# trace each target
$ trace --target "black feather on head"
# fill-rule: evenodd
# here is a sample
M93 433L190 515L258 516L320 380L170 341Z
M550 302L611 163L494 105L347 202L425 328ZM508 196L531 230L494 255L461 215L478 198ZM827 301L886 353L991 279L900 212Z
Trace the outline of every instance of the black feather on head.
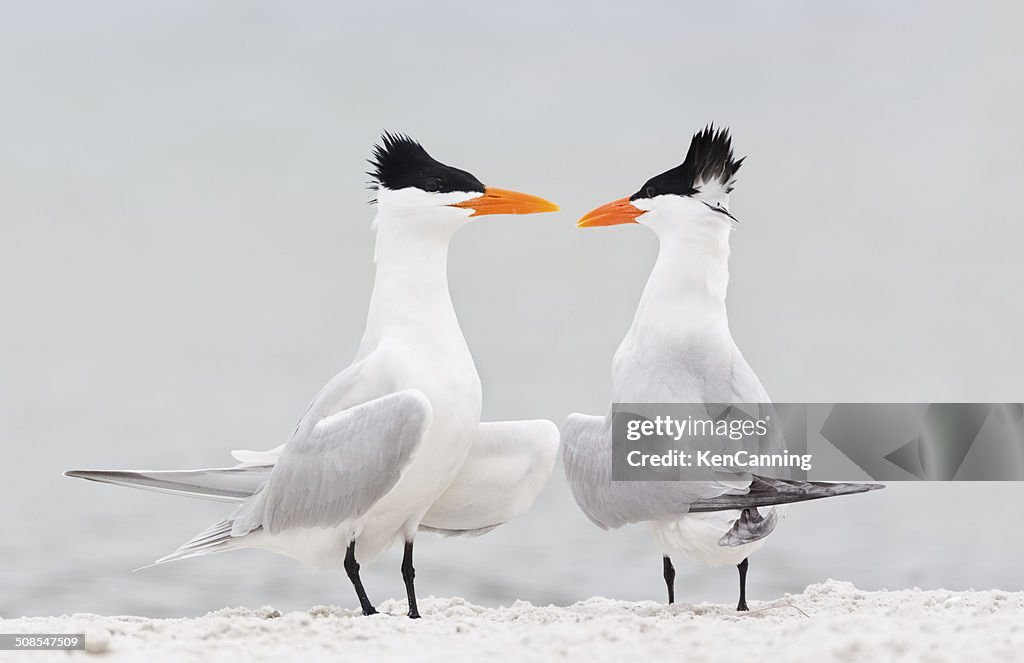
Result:
M716 129L709 124L705 129L694 135L683 163L647 181L641 189L629 198L634 200L668 194L691 196L700 192L702 187L710 184L721 187L727 193L732 190L734 178L744 159L734 160L728 129Z
M381 187L391 190L396 190L413 187L430 192L448 193L453 192L484 192L485 187L476 177L465 171L445 165L432 158L420 144L406 135L387 132L382 134L380 143L374 146L373 155L369 162L374 169L368 173L373 179L370 185L374 191Z

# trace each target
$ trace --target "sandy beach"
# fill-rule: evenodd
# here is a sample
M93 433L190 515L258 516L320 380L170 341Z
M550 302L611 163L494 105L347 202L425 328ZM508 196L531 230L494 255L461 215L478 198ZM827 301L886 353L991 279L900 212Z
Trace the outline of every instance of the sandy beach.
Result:
M500 609L476 606L460 598L428 598L420 601L424 618L415 622L404 617L404 602L390 601L380 604L381 614L367 619L353 611L320 605L307 611L282 614L272 608L224 608L199 618L171 619L80 614L70 616L0 620L0 632L86 632L88 651L72 653L73 659L85 660L93 656L106 661L276 661L299 655L303 660L454 661L488 659L622 661L625 657L670 660L684 652L688 661L748 660L754 653L799 661L944 660L1024 660L1024 593L993 591L860 591L848 582L831 580L769 602L753 602L749 614L738 614L726 605L664 605L652 602L624 602L595 597L567 607L537 606L521 601ZM68 660L64 652L2 652L0 660Z

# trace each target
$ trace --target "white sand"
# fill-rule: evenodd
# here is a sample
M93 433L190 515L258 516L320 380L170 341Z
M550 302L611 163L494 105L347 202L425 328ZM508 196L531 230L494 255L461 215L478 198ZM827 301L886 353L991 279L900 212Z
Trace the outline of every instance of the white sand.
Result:
M195 619L157 619L88 615L0 620L0 632L86 632L91 653L76 652L71 660L136 661L280 661L284 660L435 661L576 659L592 661L677 660L683 652L688 662L756 661L768 655L787 661L965 660L1024 660L1024 593L993 591L961 592L920 590L864 592L845 582L829 581L775 601L751 603L751 613L739 614L722 605L663 605L652 602L631 603L595 597L568 607L537 607L523 601L500 609L478 607L459 598L421 600L422 620L406 619L403 601L387 601L378 606L383 614L368 618L349 610L325 607L281 615L273 609L226 608ZM61 652L0 653L0 660L70 660Z

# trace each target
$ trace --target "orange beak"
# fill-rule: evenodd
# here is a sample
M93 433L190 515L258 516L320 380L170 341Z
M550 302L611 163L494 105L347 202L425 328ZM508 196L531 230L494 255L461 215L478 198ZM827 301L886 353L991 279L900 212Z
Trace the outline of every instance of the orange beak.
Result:
M456 203L450 206L474 210L471 217L495 214L527 214L559 211L559 206L540 197L508 190L487 187L482 195L464 202Z
M632 205L629 197L616 200L601 206L589 212L576 223L578 228L616 225L628 223L637 223L636 218L646 212Z

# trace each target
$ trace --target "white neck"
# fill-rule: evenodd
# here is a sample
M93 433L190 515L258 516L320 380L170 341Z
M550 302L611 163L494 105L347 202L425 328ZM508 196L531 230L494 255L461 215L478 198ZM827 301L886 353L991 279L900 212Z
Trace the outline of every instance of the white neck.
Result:
M722 213L694 208L699 201L676 203L673 215L663 208L651 218L640 217L640 222L652 228L660 239L659 255L643 294L632 326L613 359L613 400L619 402L765 402L769 399L757 376L743 358L730 333L726 308L730 223ZM679 213L684 204L692 208Z
M363 356L374 348L383 338L397 338L414 346L431 345L445 345L468 353L450 296L447 274L447 255L449 242L458 226L445 219L432 219L430 213L421 213L415 218L406 210L380 205L374 223L376 234L375 256L376 270L365 331L359 354Z
M721 214L708 210L689 214L684 218L662 218L650 223L660 241L659 254L638 305L631 332L645 334L652 332L670 333L673 337L728 333L726 297L729 276L728 269L730 224L724 221Z

